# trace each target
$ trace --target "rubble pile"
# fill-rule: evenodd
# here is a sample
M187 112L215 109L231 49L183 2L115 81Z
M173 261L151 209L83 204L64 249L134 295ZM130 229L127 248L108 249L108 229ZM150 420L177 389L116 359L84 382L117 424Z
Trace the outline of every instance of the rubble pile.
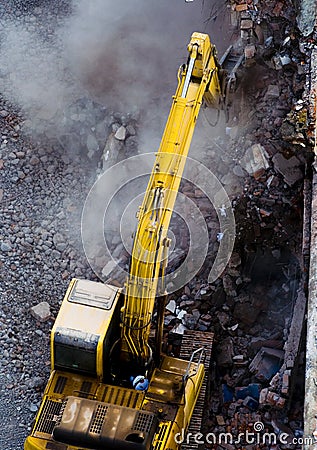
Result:
M240 19L241 38L244 42L247 61L250 72L255 78L246 90L247 96L241 108L238 124L226 128L229 140L217 140L219 148L230 148L231 162L218 155L229 166L231 177L218 172L217 151L212 154L212 166L233 199L237 224L237 238L233 259L216 284L205 286L200 278L189 284L186 292L175 298L174 319L167 311L166 320L174 327L171 332L180 332L187 328L214 331L217 344L215 348L215 368L212 372L212 386L207 429L217 433L231 432L236 437L247 429L254 431L252 424L261 421L267 431L273 431L278 435L283 431L289 435L289 442L278 448L297 448L292 438L302 436L303 431L302 405L297 401L304 393L297 383L296 368L299 363L303 369L303 353L299 345L306 301L301 278L301 234L303 181L310 158L307 107L301 98L308 74L307 44L293 25L294 12L283 2L258 4L238 2L232 6L237 23ZM238 446L210 446L210 448L255 448L242 443ZM293 396L294 389L299 389L298 395ZM258 28L264 19L262 32ZM236 12L243 12L238 20ZM290 409L290 398L294 407Z
M203 272L180 293L174 295L167 306L165 322L172 336L189 328L214 332L216 337L215 356L215 369L212 373L212 389L210 403L208 430L216 433L231 432L236 436L260 420L265 426L265 431L274 431L277 435L284 430L289 436L289 442L279 448L297 448L292 438L302 436L303 430L302 406L298 401L303 392L297 383L296 368L299 363L303 371L303 353L299 343L303 324L306 299L301 280L301 226L303 210L302 188L310 158L307 107L301 99L308 74L307 53L301 51L307 44L293 25L294 11L282 2L260 5L252 12L252 2L233 4L234 12L246 11L240 17L241 35L245 45L254 45L254 52L245 46L250 76L255 78L246 90L238 121L226 129L227 135L208 145L204 161L217 174L232 199L237 225L235 252L220 280L212 285L203 284L209 271ZM218 219L208 211L206 221ZM264 20L261 42L259 25ZM238 448L228 445L209 448ZM293 396L294 390L299 388L298 396ZM290 412L290 398L294 407ZM219 153L224 148L228 154ZM216 222L211 228L217 230ZM227 172L223 172L224 162Z

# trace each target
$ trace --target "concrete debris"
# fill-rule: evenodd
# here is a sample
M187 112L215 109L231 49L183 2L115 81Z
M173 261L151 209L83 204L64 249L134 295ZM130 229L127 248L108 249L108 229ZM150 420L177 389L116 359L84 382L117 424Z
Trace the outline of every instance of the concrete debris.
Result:
M302 0L299 4L299 13L296 18L298 26L303 35L307 37L313 33L314 28L316 24L316 4L315 0Z
M35 155L31 157L30 162L31 165L34 166L38 165L40 163L40 159L36 156Z
M117 263L115 261L111 260L103 267L102 271L102 275L104 279L107 279L110 275L113 270L117 267Z
M249 30L253 28L253 21L248 11L242 11L240 15L241 22L240 23L240 29L243 30Z
M246 45L244 50L245 58L248 59L252 58L254 57L256 52L256 48L254 44L250 44Z
M238 302L235 305L233 313L234 318L246 326L250 326L254 324L256 321L259 314L259 310L254 310L251 302L246 302L242 303Z
M120 141L124 141L126 137L127 131L125 127L124 126L120 126L116 132L114 136L116 139Z
M107 139L105 147L104 147L102 159L103 167L105 169L115 162L120 160L120 156L122 155L122 151L124 147L124 143L121 141L115 138L113 134L111 134Z
M243 363L245 359L244 355L235 355L233 358L233 362L236 364ZM232 331L232 328L231 329Z
M274 165L275 170L280 173L283 177L285 181L289 186L293 186L295 183L303 178L303 174L300 165L300 161L294 156L290 157L292 158L286 159L282 154L278 153L272 157L272 161Z
M265 95L265 99L267 100L271 98L279 98L280 94L280 91L279 86L275 85L269 85L267 91Z
M167 310L174 314L176 309L176 302L173 300L172 300L166 305L165 309L166 307L166 311Z
M297 103L291 112L287 114L287 115L281 126L281 133L284 140L290 142L295 145L297 145L301 148L305 148L307 144L307 138L308 122L307 109L303 107L303 103Z
M262 347L255 357L252 361L249 367L250 372L254 373L257 378L262 381L269 381L278 371L282 365L284 357L284 351L270 348L266 347Z
M231 318L229 314L228 314L224 311L218 311L217 310L216 315L222 328L225 329L226 329L229 324L231 320Z
M246 173L245 172L240 165L235 165L233 168L233 174L238 177L241 177L242 178L246 176Z
M232 139L236 139L237 136L239 132L239 127L237 126L233 126L229 127L227 126L225 130L227 136L228 136Z
M49 320L51 317L50 305L46 302L42 302L32 307L30 311L31 311L31 315L37 320L41 322L45 322Z
M188 314L187 312L187 314L183 316L182 322L185 326L188 329L192 330L197 328L197 326L199 318L199 313L197 314ZM191 311L194 312L194 310ZM202 331L207 331L205 330L204 330Z
M185 330L189 329L181 323L180 323L176 325L175 325L170 332L176 334L178 334L183 335Z
M0 250L5 253L12 251L12 247L10 243L8 242L2 242L0 246Z
M263 146L259 144L255 144L247 149L243 157L240 161L240 164L249 174L254 176L255 178L259 178L265 171L265 170L269 168L268 156Z
M99 150L99 146L98 142L96 138L93 134L89 134L87 137L87 147L88 151L87 155L90 160L97 152L98 155Z
M177 312L177 319L182 320L186 314L186 310L179 310L181 311Z

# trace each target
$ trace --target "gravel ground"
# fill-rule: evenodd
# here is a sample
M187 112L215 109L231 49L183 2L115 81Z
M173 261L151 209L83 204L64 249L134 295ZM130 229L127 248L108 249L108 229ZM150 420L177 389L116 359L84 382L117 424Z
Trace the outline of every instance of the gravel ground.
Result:
M1 448L5 450L22 448L22 443L39 404L42 392L49 373L49 332L53 322L39 323L30 315L30 308L42 301L46 301L51 305L52 319L56 314L57 310L71 276L92 277L79 242L81 206L90 186L89 176L93 176L86 163L81 165L80 161L63 163L62 155L52 149L37 148L5 124L2 130L1 163L0 177L1 181L1 217L0 250L1 282L0 333L1 420L3 424L0 433ZM2 105L9 114L5 119L7 125L11 116L9 105Z
M18 108L1 97L0 102L1 143L0 148L0 223L0 296L0 382L1 390L0 419L2 424L0 432L0 450L21 450L41 400L41 395L49 374L49 341L50 329L69 280L73 276L91 276L80 242L80 217L82 205L95 173L77 154L74 161L66 156L61 147L46 146L22 132L25 116L19 115ZM14 19L15 23L31 26L34 16L38 25L38 32L53 30L69 10L69 2L53 2L33 1L12 1L1 2L0 10L2 30ZM31 316L30 307L47 300L51 307L52 319L45 323L38 322Z

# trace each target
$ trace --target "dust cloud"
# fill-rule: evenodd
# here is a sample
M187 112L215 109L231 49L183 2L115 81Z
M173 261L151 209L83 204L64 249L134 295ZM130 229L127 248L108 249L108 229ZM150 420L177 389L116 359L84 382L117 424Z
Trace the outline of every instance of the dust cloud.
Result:
M148 117L151 122L161 128L166 119L171 96L175 90L177 69L187 58L186 46L193 31L208 32L216 44L221 47L225 34L222 29L223 2L199 0L187 3L183 0L91 0L74 0L69 14L58 21L50 36L38 30L36 17L32 11L23 18L11 16L2 20L0 51L0 82L2 94L13 103L18 105L35 128L47 127L47 120L58 133L58 120L66 107L80 98L88 97L113 110L129 112L140 111ZM166 113L161 114L163 108Z
M174 86L176 73L179 65L186 60L186 45L193 31L203 31L203 3L197 0L195 4L188 4L181 0L171 2L166 0L159 1L131 0L128 3L122 0L115 2L111 0L97 0L87 5L87 1L81 0L77 5L76 13L70 22L65 38L67 59L72 70L90 92L98 98L122 108L132 108L136 105L146 105L149 99L164 96L170 85Z
M42 39L36 33L29 31L22 24L8 19L1 30L0 64L1 70L1 92L8 100L22 108L29 120L49 119L59 110L64 107L71 92L72 86L65 78L64 69L64 62L56 47Z

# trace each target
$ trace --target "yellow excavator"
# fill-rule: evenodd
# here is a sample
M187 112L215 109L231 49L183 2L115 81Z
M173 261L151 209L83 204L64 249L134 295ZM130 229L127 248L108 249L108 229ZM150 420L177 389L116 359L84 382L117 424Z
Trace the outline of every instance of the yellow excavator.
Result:
M141 208L138 214L138 227L135 235L128 278L123 289L107 284L85 280L73 279L68 288L51 333L51 374L31 433L25 441L25 450L85 450L90 449L117 450L175 450L180 448L180 441L177 437L187 431L205 377L204 352L210 350L213 334L207 332L207 349L200 345L201 332L199 339L189 338L197 347L188 353L188 360L163 354L161 350L166 295L164 287L164 272L166 267L169 242L167 233L197 117L203 101L209 106L219 109L225 108L228 100L228 91L235 75L234 71L227 72L217 59L215 46L211 44L207 34L193 33L188 48L189 54L187 63L181 66L178 75L178 84L166 126ZM153 349L149 343L153 312L155 307L157 311L156 344Z

